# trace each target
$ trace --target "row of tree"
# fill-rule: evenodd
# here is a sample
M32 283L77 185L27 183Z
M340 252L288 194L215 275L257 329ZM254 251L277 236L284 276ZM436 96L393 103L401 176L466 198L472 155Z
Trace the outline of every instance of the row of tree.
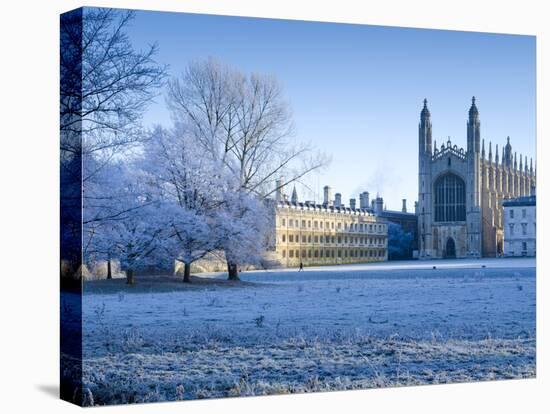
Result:
M124 31L133 18L133 13L104 9L84 9L62 20L61 113L62 253L65 247L65 260L73 259L78 250L82 249L84 262L118 259L126 271L129 282L133 282L134 271L144 266L167 267L180 260L184 266L184 281L190 281L191 263L214 251L223 251L230 279L236 281L240 264L257 264L270 242L273 217L266 202L276 189L276 180L286 176L283 186L301 178L326 164L326 157L313 152L310 147L295 141L292 116L279 84L274 77L243 73L212 58L190 63L181 75L169 78L167 67L155 61L158 48L155 44L145 51L136 51ZM163 93L174 124L146 130L140 125L143 115L152 98ZM82 232L81 242L77 236L80 228Z
M388 222L388 260L398 260L411 259L412 257L414 237L412 233L405 231L401 225L392 222Z

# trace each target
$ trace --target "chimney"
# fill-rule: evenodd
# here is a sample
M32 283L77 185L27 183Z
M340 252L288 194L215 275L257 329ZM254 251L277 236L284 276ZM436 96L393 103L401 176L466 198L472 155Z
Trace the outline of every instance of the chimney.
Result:
M342 193L337 193L335 194L334 205L336 207L342 207L341 194Z
M374 210L377 215L383 212L384 208L384 205L383 198L378 196L374 202Z
M407 212L407 208L406 204L407 200L406 199L402 199L402 212L405 213Z
M275 198L277 202L283 201L284 197L283 196L283 179L281 178L277 180L276 181Z
M369 193L365 191L366 192L361 193L360 196L360 208L363 209L368 209L369 207Z
M327 185L327 186L324 187L324 203L327 207L328 206L332 205L332 196L331 187Z
M356 206L356 199L354 198L350 198L349 202L350 204L350 208L353 210L355 210Z

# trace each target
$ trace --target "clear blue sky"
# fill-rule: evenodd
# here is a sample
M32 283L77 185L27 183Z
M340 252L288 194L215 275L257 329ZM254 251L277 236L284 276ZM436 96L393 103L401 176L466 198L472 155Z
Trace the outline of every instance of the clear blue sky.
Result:
M371 26L141 11L137 15L128 33L137 48L157 41L160 48L158 61L169 64L172 76L181 73L189 61L212 56L242 70L275 75L281 83L293 110L298 140L310 142L320 150L332 156L332 163L328 168L307 180L306 185L316 191L316 196L304 186L298 186L300 199L320 199L323 184L333 186L333 192L341 192L344 203L364 190L384 196L388 209L400 209L402 198L407 198L410 210L417 198L418 124L423 99L427 97L432 117L434 137L439 146L449 135L454 144L465 147L467 112L474 94L480 114L482 137L502 147L509 134L514 151L535 158L535 36L525 36ZM164 104L164 98L159 97L146 115L145 124L161 123L169 126L170 118Z

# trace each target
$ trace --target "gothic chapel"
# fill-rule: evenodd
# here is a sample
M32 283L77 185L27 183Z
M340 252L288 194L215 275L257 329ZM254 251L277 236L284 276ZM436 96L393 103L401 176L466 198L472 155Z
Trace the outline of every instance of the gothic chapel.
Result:
M432 129L431 118L426 99L420 115L419 134L419 178L418 213L419 259L441 258L494 257L501 254L503 249L503 200L534 194L536 186L536 176L531 158L530 163L520 155L519 160L512 150L509 136L499 159L499 150L497 144L494 153L490 142L486 153L484 140L481 139L480 119L474 96L469 111L467 125L467 149L459 148L449 140L438 149L435 140L432 146Z

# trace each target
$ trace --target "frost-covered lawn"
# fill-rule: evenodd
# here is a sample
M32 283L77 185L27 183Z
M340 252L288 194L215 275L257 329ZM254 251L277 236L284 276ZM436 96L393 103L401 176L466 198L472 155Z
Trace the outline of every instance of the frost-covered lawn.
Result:
M83 297L84 351L84 374L87 402L102 404L330 390L496 379L535 377L535 261L500 260L481 268L476 261L473 266L463 266L464 262L436 269L407 266L400 268L353 266L311 269L299 273L293 270L243 273L242 278L251 283L226 289L223 283L173 291L131 293L124 291L105 294L91 288Z

